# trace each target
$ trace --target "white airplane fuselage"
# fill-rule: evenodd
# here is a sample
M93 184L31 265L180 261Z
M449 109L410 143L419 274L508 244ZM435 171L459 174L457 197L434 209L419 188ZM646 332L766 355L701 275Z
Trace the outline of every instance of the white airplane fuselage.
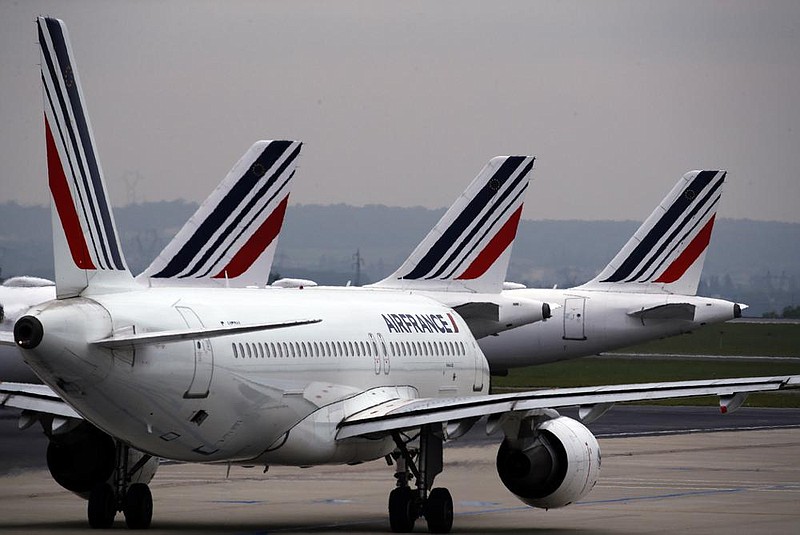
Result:
M590 355L651 340L689 332L709 323L720 323L736 317L736 304L725 300L706 297L666 294L619 292L573 289L516 289L503 291L507 295L518 295L525 298L558 304L561 308L554 308L552 318L480 339L479 344L493 370L499 370L552 362ZM639 317L632 314L643 309L664 305L695 305L692 319Z
M222 461L294 465L355 462L381 457L395 449L391 439L335 441L336 425L344 416L394 398L465 396L489 392L488 365L462 318L448 308L425 297L379 292L225 289L151 289L50 301L28 312L42 323L43 337L37 348L22 351L25 359L47 383L95 426L141 450L163 458L199 462ZM320 319L317 323L208 338L109 349L89 342L127 334L284 322L296 319Z

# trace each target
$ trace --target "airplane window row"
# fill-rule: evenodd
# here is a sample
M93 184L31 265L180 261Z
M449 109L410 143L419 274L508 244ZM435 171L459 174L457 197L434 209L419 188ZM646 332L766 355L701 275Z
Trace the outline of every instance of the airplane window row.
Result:
M332 342L264 342L232 343L232 347L234 358L280 358L341 357L380 356L377 343L373 339L367 342L362 341ZM393 357L420 356L462 356L467 353L463 342L419 342L388 342L388 348L381 336L384 356L387 352Z

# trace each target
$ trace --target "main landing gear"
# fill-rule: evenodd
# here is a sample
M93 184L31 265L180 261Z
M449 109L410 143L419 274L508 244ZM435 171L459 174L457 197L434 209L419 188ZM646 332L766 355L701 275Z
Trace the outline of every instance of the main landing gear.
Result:
M146 529L150 527L152 516L153 506L152 495L147 484L138 482L130 484L134 475L150 461L151 456L145 455L131 467L128 467L129 453L130 448L126 445L118 443L116 450L116 464L111 482L104 482L95 486L90 493L88 503L88 518L91 529L107 529L112 527L117 512L123 511L127 527L131 529Z
M418 450L410 450L400 434L395 432L392 436L398 449L396 456L396 472L397 486L390 494L388 503L390 527L393 532L405 533L411 532L417 519L424 516L430 533L449 533L453 523L453 502L449 491L445 488L435 488L431 490L435 476L441 473L443 464L443 440L440 427L436 433L433 425L424 425L420 431ZM412 479L416 479L416 488L412 489L409 484Z

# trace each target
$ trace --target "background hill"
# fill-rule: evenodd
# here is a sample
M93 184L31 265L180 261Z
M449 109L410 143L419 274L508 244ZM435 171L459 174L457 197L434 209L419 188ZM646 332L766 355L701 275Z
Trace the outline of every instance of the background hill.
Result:
M273 270L284 276L312 278L322 284L369 283L390 274L406 257L443 214L444 209L403 208L374 205L359 207L344 205L294 205L288 210ZM707 296L718 296L750 304L747 315L755 316L797 305L800 297L800 224L721 219L717 222L705 266L700 293ZM566 287L588 281L606 264L638 227L638 221L523 220L520 226L509 270L509 280L542 287ZM49 207L2 203L0 207L0 263L3 278L23 274L53 278ZM114 208L127 260L135 274L143 270L195 210L196 204L178 201L135 204ZM355 254L358 249L362 261L360 279L356 281Z

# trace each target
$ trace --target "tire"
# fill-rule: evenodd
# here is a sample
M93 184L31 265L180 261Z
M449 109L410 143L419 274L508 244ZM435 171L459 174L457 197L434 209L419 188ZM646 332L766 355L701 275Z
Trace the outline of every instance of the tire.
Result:
M415 509L413 492L407 487L397 487L389 494L389 519L391 531L398 533L407 533L412 531L417 517Z
M450 533L453 523L453 501L450 492L445 488L435 488L430 493L425 506L425 515L429 532L434 533Z
M89 497L87 511L89 524L92 529L107 529L112 527L117 511L117 505L113 488L107 483L102 483L95 486L91 491Z
M149 487L143 483L136 483L130 486L123 501L123 511L128 529L146 529L150 527L152 518L153 507L152 496Z

